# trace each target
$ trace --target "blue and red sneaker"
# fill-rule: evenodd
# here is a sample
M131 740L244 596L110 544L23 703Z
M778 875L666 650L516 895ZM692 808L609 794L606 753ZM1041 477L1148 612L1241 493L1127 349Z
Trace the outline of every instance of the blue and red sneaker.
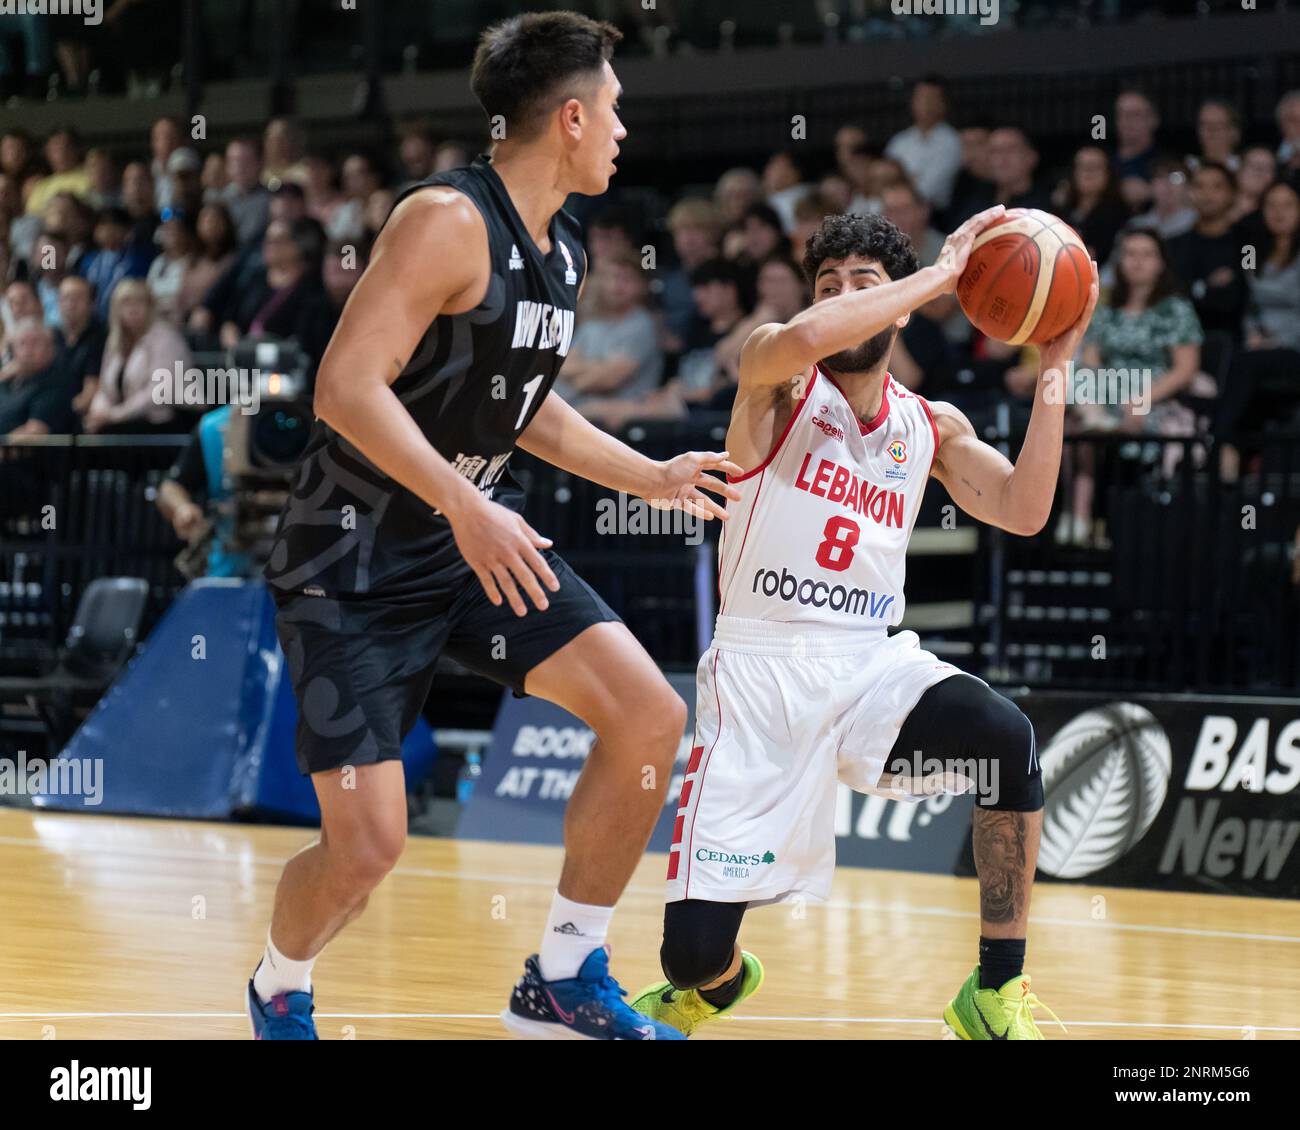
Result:
M635 1011L622 999L627 994L609 974L609 949L603 946L593 950L583 963L576 978L547 982L542 977L537 956L526 959L524 975L513 989L509 1006L501 1015L504 1026L517 1036L534 1039L679 1040L686 1038L678 1030Z
M251 979L248 984L246 1000L254 1040L318 1040L312 1016L314 1008L313 993L297 991L277 994L267 1003L263 1005Z

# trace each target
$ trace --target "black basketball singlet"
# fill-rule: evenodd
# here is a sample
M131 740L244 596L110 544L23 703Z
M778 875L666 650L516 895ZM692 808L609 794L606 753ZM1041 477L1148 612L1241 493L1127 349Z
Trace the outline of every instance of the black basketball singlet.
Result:
M531 238L487 155L480 155L471 165L432 177L403 195L441 184L463 193L478 207L487 227L491 274L485 297L472 311L435 317L392 389L434 447L488 498L520 511L524 494L508 468L516 442L549 392L572 342L577 296L586 265L578 223L567 213L559 210L550 223L551 253L543 255ZM264 574L280 593L298 592L335 597L369 593L438 599L449 596L473 574L459 553L447 519L381 471L343 436L316 420Z

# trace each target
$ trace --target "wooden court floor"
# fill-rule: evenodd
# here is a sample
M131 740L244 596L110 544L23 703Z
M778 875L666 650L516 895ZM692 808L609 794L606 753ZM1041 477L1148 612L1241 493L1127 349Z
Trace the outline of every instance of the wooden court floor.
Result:
M302 829L51 814L0 808L0 1038L245 1038L241 993L260 951L281 864L312 836ZM1300 1039L1300 904L1285 901L1043 885L1036 890L1028 954L1035 990L1080 1039ZM524 959L536 946L561 858L559 849L412 838L398 868L375 893L365 914L328 948L316 967L317 1017L321 1038L507 1039L496 1018ZM769 977L743 1015L703 1030L698 1039L941 1039L943 1005L973 966L978 928L974 880L841 868L830 905L757 910L748 917L741 940L764 959ZM633 992L658 975L663 856L644 860L614 920L614 974Z

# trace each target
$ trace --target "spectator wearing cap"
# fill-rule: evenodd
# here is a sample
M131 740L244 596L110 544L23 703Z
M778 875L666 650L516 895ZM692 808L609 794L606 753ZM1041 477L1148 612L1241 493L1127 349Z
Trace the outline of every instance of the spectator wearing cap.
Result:
M900 161L924 198L935 208L942 209L950 203L954 181L961 166L962 151L960 138L956 131L947 121L947 93L945 80L936 75L927 75L913 86L910 105L912 125L891 138L885 149L885 155Z
M57 349L54 331L37 318L24 318L16 324L11 336L12 358L0 371L0 436L33 436L70 433L75 424L72 408L73 390L65 374L57 362Z
M102 319L107 319L114 289L125 278L143 279L147 275L151 258L137 246L132 244L130 239L134 224L130 214L123 209L110 209L97 213L94 226L94 249L85 254L77 265L77 272L92 282L97 294L97 312Z
M230 142L226 149L225 167L227 183L220 197L233 218L240 246L254 245L261 239L269 221L269 192L261 182L261 156L259 143L253 138L239 138Z
M151 127L150 134L151 157L149 167L154 181L156 203L159 210L174 206L174 184L169 163L172 156L183 144L183 134L179 120L166 115L155 120Z
M39 216L53 195L66 191L80 198L87 197L91 188L89 175L84 165L84 150L79 134L71 126L56 130L48 139L45 146L45 156L52 172L36 183L27 196L26 209L29 214Z
M165 204L160 197L157 201L160 211L171 209L182 211L191 216L196 216L203 203L204 193L202 182L203 161L198 152L191 148L184 147L176 149L168 158L165 167L165 179L170 188Z

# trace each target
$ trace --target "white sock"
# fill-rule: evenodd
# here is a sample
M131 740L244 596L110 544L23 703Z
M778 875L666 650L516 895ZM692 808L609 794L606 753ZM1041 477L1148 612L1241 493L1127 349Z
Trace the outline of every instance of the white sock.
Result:
M295 961L284 956L275 946L268 928L267 943L263 958L256 971L253 979L255 991L264 1004L269 1002L276 994L296 991L311 992L311 970L317 957L301 961Z
M575 903L556 892L553 900L539 954L539 960L542 976L546 981L565 980L576 977L583 963L592 951L604 945L614 908Z

